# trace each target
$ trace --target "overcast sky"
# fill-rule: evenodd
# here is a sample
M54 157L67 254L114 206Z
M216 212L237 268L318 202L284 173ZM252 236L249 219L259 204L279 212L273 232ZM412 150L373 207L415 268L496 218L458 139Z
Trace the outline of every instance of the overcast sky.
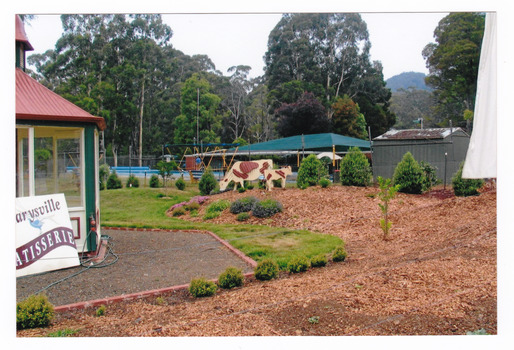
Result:
M172 29L174 33L171 42L173 47L189 55L200 54L208 55L220 71L226 75L229 67L236 65L248 65L252 67L251 77L263 75L264 62L263 57L267 49L268 35L280 19L281 14L247 14L164 14L163 19ZM382 62L385 80L403 72L413 71L428 74L421 52L425 45L433 41L433 33L439 22L447 13L366 13L361 15L367 24L371 43L371 58ZM35 53L41 53L49 49L53 49L57 40L63 34L59 15L39 15L25 28Z

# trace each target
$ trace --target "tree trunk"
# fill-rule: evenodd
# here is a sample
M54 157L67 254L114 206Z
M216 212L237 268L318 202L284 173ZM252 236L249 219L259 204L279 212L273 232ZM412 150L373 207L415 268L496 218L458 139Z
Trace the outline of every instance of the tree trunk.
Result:
M145 96L145 75L143 75L141 94L140 115L139 114L140 119L139 132L139 153L138 157L139 167L142 167L142 155L143 135L143 116Z

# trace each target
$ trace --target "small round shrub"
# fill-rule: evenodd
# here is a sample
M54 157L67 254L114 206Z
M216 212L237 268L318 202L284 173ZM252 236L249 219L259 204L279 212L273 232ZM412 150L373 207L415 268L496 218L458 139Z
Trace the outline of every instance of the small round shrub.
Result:
M206 212L209 213L213 213L217 212L219 213L230 207L231 203L227 200L219 200L212 203L207 207Z
M106 309L105 305L100 305L96 310L95 314L96 314L97 317L100 317L105 315Z
M473 196L479 194L478 190L483 186L484 182L482 179L463 179L462 176L463 166L462 162L459 169L452 179L452 185L454 192L456 196Z
M202 219L205 220L210 220L216 218L220 216L220 212L206 212L203 217Z
M259 280L270 280L278 276L278 265L274 260L268 259L264 259L258 263L254 271L255 278Z
M160 183L159 176L155 174L153 174L150 179L149 184L150 187L153 188L158 188L160 187Z
M277 213L282 212L283 208L282 204L278 201L273 199L268 199L259 201L254 204L252 208L252 215L259 218L265 218L270 217Z
M175 185L179 191L180 190L183 191L185 189L186 185L185 180L184 182L183 178L179 178L175 183Z
M321 161L313 154L312 154L302 160L300 167L298 171L297 182L297 186L300 188L305 188L310 186L314 186L318 183L319 179L326 175L326 169Z
M421 194L424 189L426 181L424 172L418 163L409 151L403 157L396 167L394 172L393 179L393 183L400 186L398 190L400 192L412 194Z
M217 290L217 287L215 283L211 281L209 281L202 277L203 278L197 278L192 280L189 286L189 291L192 296L196 298L200 297L204 297L211 296L215 294Z
M347 256L347 255L346 251L344 247L338 247L333 251L332 256L332 261L337 262L341 262L345 260Z
M291 273L295 273L304 272L309 268L310 264L310 263L309 259L304 256L295 256L297 257L293 257L288 263L287 266L287 270Z
M204 196L209 194L215 190L218 184L218 182L210 169L207 169L202 175L202 176L199 182L199 186L200 194Z
M239 193L243 193L246 192L246 188L244 187L239 187L238 190Z
M139 179L134 175L130 175L127 180L126 184L126 188L136 187L137 189L139 186Z
M243 222L241 221L246 221L250 218L250 214L246 212L241 213L237 214L236 219L238 221Z
M193 202L188 202L185 206L184 204L184 209L188 211L194 211L194 210L198 211L200 207L200 204L198 202L192 201Z
M314 256L311 260L311 266L314 267L322 267L326 266L327 262L327 258L325 254L321 254Z
M230 206L230 212L233 214L237 214L245 212L248 212L252 210L253 206L258 200L256 197L252 196L248 196L248 197L241 198L234 201Z
M368 160L366 156L361 151L358 147L353 147L349 149L349 153L345 155L341 162L340 167L340 176L342 185L347 186L367 186L371 181L372 177L372 173L370 165Z
M244 277L241 269L233 267L229 267L218 277L218 284L221 288L226 289L230 289L236 287L243 286Z
M26 299L16 304L16 321L17 329L27 329L48 326L54 316L54 308L45 295L31 295Z
M331 185L331 181L330 180L326 178L321 178L323 179L320 179L319 183L322 188L326 188L330 186Z
M173 209L172 213L173 217L176 217L181 216L186 214L186 211L184 207L178 207L174 209Z
M107 185L107 189L118 189L122 188L122 184L116 172L117 171L113 171L109 177L108 176L106 187Z

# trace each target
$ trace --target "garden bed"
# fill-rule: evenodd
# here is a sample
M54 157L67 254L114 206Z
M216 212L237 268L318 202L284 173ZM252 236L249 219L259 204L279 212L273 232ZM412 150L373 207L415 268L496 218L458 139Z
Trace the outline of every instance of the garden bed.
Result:
M333 186L329 188L288 189L269 192L254 189L245 193L227 192L212 197L201 207L198 217L183 216L184 221L202 221L202 211L209 202L221 199L232 200L250 195L262 198L275 198L283 204L285 211L267 219L250 218L249 223L309 230L341 237L346 243L348 257L346 261L292 275L282 273L281 278L266 282L247 280L243 287L228 291L219 291L214 297L194 299L186 291L164 294L159 302L152 298L109 305L104 316L97 318L92 310L59 313L50 328L20 331L17 336L36 336L62 329L79 330L73 336L228 336L363 335L409 335L426 334L443 335L462 334L483 329L490 334L497 334L496 190L492 187L477 197L460 198L443 193L420 195L399 194L390 204L392 227L390 241L383 241L379 221L381 213L378 206L377 189ZM227 211L219 217L208 221L215 223L237 223L235 216Z

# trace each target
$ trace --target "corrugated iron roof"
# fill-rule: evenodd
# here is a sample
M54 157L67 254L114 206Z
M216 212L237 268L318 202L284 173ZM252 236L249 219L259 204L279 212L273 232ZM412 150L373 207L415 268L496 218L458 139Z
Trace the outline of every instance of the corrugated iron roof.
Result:
M35 80L18 68L16 68L16 120L40 120L53 121L76 122L95 123L101 131L107 127L104 118L94 116L57 94L47 88Z
M417 129L391 130L373 139L374 140L408 140L431 139L443 139L447 137L452 133L461 132L465 133L459 126L454 128L439 128Z
M15 40L19 42L23 42L25 45L25 49L26 51L30 51L34 50L28 39L28 37L25 32L23 23L19 15L15 15Z

